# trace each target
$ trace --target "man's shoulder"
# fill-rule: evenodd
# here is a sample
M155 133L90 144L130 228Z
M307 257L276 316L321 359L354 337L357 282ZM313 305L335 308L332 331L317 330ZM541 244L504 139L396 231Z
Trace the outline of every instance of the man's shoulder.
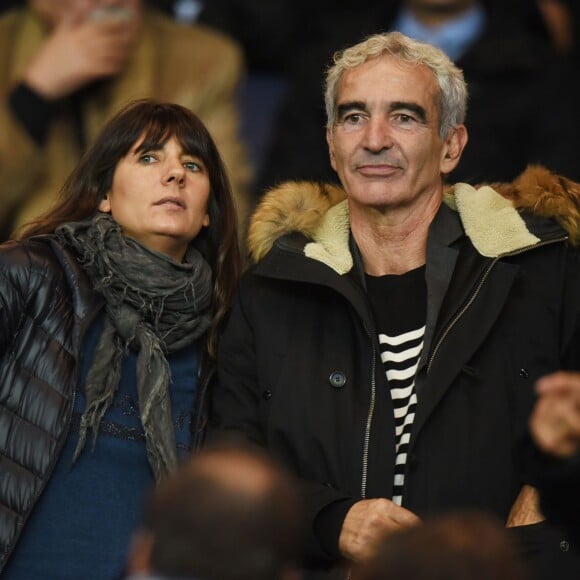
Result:
M271 189L264 195L252 217L250 223L248 239L248 245L254 261L258 261L268 254L276 242L283 239L288 239L288 235L298 233L312 240L323 235L324 223L330 210L339 205L347 196L342 188L334 184L303 181L287 181ZM336 230L348 224L336 224Z
M568 241L571 246L580 246L580 185L564 177L539 166L529 166L517 179L509 183L493 183L474 186L462 183L457 184L448 191L445 199L448 205L459 213L464 230L480 254L487 257L497 257L543 246L548 243Z

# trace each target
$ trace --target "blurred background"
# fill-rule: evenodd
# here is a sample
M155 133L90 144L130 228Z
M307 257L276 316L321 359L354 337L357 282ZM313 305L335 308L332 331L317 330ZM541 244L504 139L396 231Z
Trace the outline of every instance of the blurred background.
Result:
M572 0L169 0L150 0L147 5L188 26L207 26L222 32L239 45L245 60L245 69L236 97L240 138L246 148L251 203L255 203L266 189L286 179L337 180L329 165L325 139L325 117L322 86L325 71L334 52L378 31L397 30L439 46L463 69L470 91L467 124L471 138L460 164L448 181L484 182L513 180L529 163L539 163L580 182L579 144L580 112L577 104L580 92L579 23L579 2ZM2 0L0 18L8 11L28 5L26 1Z

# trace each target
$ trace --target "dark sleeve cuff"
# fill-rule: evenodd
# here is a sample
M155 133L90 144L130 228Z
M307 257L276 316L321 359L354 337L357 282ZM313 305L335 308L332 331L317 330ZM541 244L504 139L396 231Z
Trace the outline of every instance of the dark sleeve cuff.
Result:
M339 549L339 538L346 515L352 506L359 500L352 498L353 499L339 500L330 504L320 511L314 521L314 531L323 549L331 558L336 559L341 557Z
M37 145L43 145L45 141L50 125L56 114L58 107L58 102L45 99L25 84L20 82L11 92L9 98L9 105L14 115L20 122Z

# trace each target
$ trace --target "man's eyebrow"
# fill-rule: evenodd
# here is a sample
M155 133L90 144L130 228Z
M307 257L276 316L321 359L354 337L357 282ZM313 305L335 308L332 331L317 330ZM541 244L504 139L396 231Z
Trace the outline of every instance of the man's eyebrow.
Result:
M340 119L344 117L348 112L355 110L362 111L366 111L367 107L365 103L361 101L351 101L338 105L337 110L337 118Z
M396 101L391 103L389 107L389 111L391 112L403 110L407 110L413 112L419 119L423 123L427 123L427 113L425 109L421 106L414 102Z

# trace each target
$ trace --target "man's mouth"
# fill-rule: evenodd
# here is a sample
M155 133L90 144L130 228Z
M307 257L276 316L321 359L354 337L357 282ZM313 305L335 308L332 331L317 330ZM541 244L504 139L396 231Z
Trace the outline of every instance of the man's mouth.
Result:
M400 167L394 165L378 163L368 164L362 164L357 166L357 171L362 175L366 177L388 177L400 171Z

